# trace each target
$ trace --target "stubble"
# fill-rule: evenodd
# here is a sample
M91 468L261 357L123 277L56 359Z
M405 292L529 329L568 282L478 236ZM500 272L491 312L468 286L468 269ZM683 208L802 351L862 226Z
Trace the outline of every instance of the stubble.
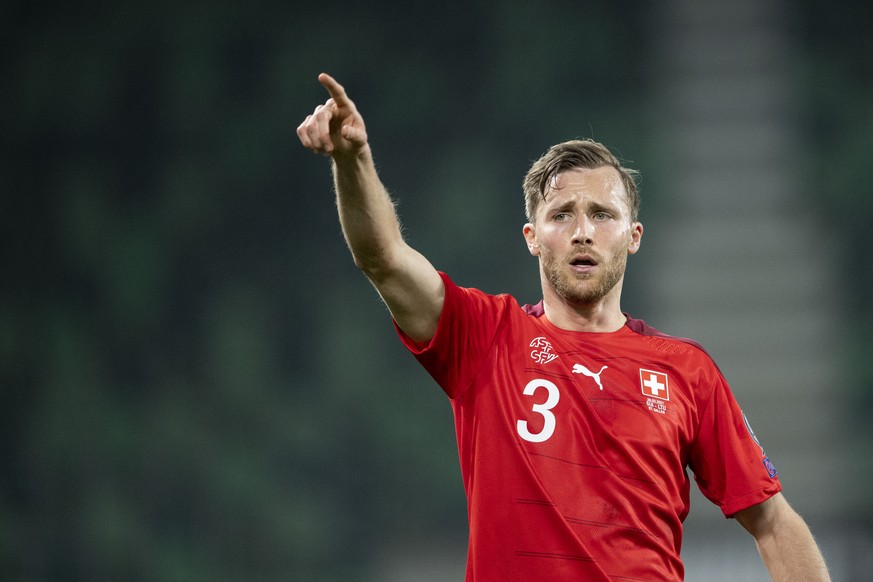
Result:
M607 262L598 262L596 273L586 274L574 274L569 267L570 258L559 259L545 251L541 256L542 269L547 281L559 296L566 301L572 303L593 304L599 302L609 294L623 277L627 262L627 255L620 253ZM571 256L584 251L575 248Z

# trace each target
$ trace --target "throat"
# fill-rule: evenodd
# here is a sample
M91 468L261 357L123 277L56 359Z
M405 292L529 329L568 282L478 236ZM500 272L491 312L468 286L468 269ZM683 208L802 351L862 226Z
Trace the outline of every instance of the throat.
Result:
M626 324L627 318L618 306L608 307L603 301L593 305L582 305L578 304L572 305L564 301L550 301L544 297L543 308L546 319L554 326L564 330L570 331L596 333L611 333L619 330Z

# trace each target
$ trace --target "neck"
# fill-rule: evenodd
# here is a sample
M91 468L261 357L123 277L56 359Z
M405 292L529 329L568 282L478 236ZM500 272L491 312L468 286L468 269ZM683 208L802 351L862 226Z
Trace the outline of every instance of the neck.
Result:
M604 297L594 302L572 302L558 295L550 288L543 288L544 294L543 304L545 315L550 323L561 329L573 331L608 333L617 331L623 327L627 320L620 307L621 282Z

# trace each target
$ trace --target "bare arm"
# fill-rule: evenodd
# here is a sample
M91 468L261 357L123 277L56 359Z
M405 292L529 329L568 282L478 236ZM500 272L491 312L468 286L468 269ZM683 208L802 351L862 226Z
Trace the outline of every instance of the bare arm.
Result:
M425 257L410 247L403 239L394 205L376 172L363 119L341 85L327 74L322 73L318 78L331 97L313 111L296 130L302 144L313 152L331 156L341 226L355 262L374 285L387 305L399 327L414 340L421 342L429 341L435 333L444 298L444 287L438 273Z
M760 555L772 579L776 582L830 582L830 577L822 555L808 527L801 517L792 509L782 494L778 493L767 501L736 513L734 517L740 524L754 536Z

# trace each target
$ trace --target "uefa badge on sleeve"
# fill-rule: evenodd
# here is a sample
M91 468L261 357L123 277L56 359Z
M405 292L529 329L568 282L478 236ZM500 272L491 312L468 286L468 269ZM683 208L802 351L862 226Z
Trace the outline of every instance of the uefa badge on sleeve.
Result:
M765 455L762 462L767 471L768 474L771 479L775 478L778 474L777 470L771 460Z

